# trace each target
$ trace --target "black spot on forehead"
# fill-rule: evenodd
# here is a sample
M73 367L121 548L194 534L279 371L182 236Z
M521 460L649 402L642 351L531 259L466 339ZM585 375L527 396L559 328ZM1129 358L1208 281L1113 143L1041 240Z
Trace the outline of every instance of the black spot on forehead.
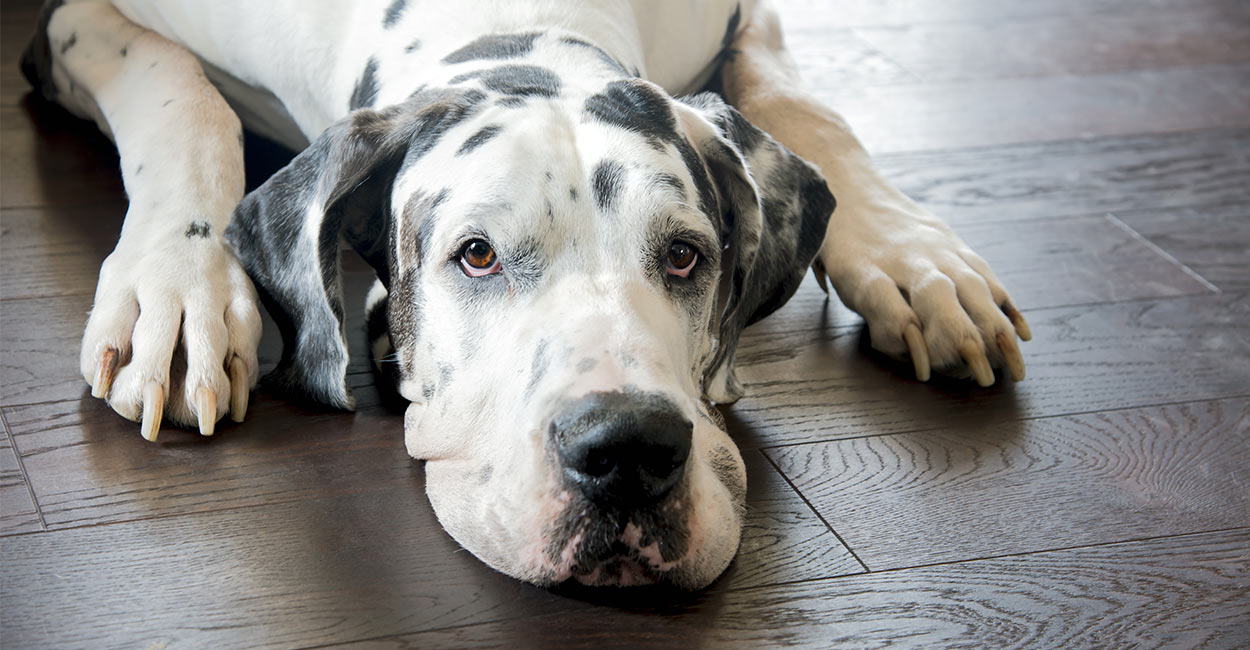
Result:
M467 139L457 151L455 155L460 156L469 153L494 137L503 129L502 125L496 124L492 124L484 127Z
M433 194L418 190L410 196L404 207L404 221L407 226L415 223L419 223L415 239L399 242L400 253L409 256L423 264L428 262L433 231L438 219L438 207L446 201L450 193L449 188L445 188ZM410 265L417 266L418 263L408 260Z
M669 104L669 99L648 83L636 80L617 80L609 83L603 91L586 99L585 110L593 117L602 122L665 141L672 141L678 139L675 116Z
M561 86L560 78L551 70L537 66L509 64L494 68L475 71L456 76L450 80L451 85L474 79L480 79L486 88L506 95L523 96L539 96L554 97L559 94Z
M497 106L509 108L518 108L523 107L528 104L524 97L510 96L500 98L496 102Z
M592 53L602 62L614 71L625 76L630 74L623 65L617 60L600 47L578 38L572 37L565 37L560 39L560 43L584 49Z
M621 164L615 161L607 160L598 162L591 173L591 187L593 196L600 210L606 210L611 208L622 189L625 171Z
M376 58L370 57L360 77L357 81L349 102L349 109L354 110L364 107L372 106L377 94L377 81L376 77L378 62Z
M683 202L686 198L686 191L685 186L680 179L676 175L665 172L653 175L649 182L658 185L671 189Z
M383 26L388 29L394 26L399 20L407 4L407 0L394 0L387 9L384 16Z
M454 64L477 60L483 60L517 58L529 53L532 49L535 40L540 34L536 32L510 34L493 34L482 36L448 55L441 61L446 64Z
M420 135L410 143L404 164L410 164L423 156L435 146L447 132L475 113L486 95L476 90L468 90L458 97L434 102L421 111L425 122L420 131Z
M714 216L719 214L717 197L707 168L704 162L691 145L683 139L675 144L692 180L699 198L699 210L708 216Z
M405 53L411 53L417 50L421 47L422 43L421 39L414 39L410 44L405 47Z

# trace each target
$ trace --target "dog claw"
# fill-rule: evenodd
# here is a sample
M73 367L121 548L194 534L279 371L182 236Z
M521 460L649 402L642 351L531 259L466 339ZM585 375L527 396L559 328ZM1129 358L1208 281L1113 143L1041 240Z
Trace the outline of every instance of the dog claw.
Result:
M983 387L988 387L994 384L995 378L993 371L983 350L977 342L968 341L958 346L958 351L971 371L978 384Z
M162 385L156 382L148 382L143 389L143 409L141 425L141 434L143 438L151 442L156 442L163 416L164 398L164 391Z
M216 410L217 398L215 392L211 389L207 387L200 387L196 393L196 410L200 434L203 436L212 436L214 432L216 420Z
M916 378L922 382L927 382L930 378L930 362L926 343L918 326L910 322L903 331L903 338L909 350L914 366Z
M1001 307L1004 313L1012 323L1018 335L1022 340L1027 341L1031 340L1032 336L1030 327L1024 317L1014 306L1009 300Z
M117 349L112 347L106 347L101 358L101 362L94 381L92 384L92 396L99 399L105 398L109 393L118 364L119 355Z
M230 363L229 370L231 391L230 410L231 419L237 423L243 422L248 407L249 397L249 375L246 365L240 357L234 356Z
M1025 367L1024 362L1018 347L1008 332L1001 332L996 335L996 339L1010 374L1013 381L1022 381L1025 377Z

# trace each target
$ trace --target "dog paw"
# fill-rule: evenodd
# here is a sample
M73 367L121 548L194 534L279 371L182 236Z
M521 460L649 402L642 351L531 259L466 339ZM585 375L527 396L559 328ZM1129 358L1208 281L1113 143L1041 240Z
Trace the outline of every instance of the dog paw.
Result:
M242 421L258 374L257 348L262 328L254 288L228 245L220 237L209 234L207 224L194 224L179 241L134 246L123 240L102 265L94 303L84 334L79 367L95 398L105 398L116 413L141 424L142 437L155 441L163 417L182 426L197 427L202 435L212 435L216 422L228 412L234 421Z
M1028 341L1031 337L1029 326L985 261L970 249L944 222L918 209L906 210L885 210L869 215L858 215L831 227L815 264L817 277L824 286L823 270L844 303L865 318L873 348L895 359L911 359L918 380L928 381L931 371L960 378L972 377L983 387L995 383L994 368L1006 368L1015 382L1025 378L1024 363L1015 337Z

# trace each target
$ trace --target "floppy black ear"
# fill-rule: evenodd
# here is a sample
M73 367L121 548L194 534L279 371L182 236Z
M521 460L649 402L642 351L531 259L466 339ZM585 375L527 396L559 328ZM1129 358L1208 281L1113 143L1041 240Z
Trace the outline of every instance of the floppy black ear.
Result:
M392 225L390 198L395 177L406 160L425 152L440 134L471 111L480 97L468 96L477 91L426 91L404 103L381 110L360 109L330 127L288 165L243 199L236 209L226 234L282 333L284 351L276 368L264 378L268 386L281 393L344 409L354 408L354 400L346 384L348 352L344 331L339 256L339 239L346 240L378 273L383 283L389 286Z
M688 129L718 191L722 221L722 276L718 291L719 321L712 326L719 329L717 350L705 372L704 389L709 398L721 403L736 400L743 392L733 373L733 356L741 330L778 309L794 294L822 244L836 202L819 170L749 123L738 111L710 92L682 100L699 111L713 127L700 134L697 129Z

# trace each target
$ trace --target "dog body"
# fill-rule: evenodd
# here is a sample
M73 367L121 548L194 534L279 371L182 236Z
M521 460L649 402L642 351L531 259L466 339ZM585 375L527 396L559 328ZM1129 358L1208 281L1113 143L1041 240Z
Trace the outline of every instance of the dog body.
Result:
M283 331L284 357L269 378L277 390L350 409L338 246L344 240L378 271L379 282L368 298L374 353L409 403L404 428L409 453L427 460L427 491L443 526L467 548L504 573L544 585L572 578L591 584L629 585L663 580L693 588L721 574L737 548L745 497L744 463L713 406L742 394L731 367L738 333L788 300L814 260L844 300L865 316L877 349L913 360L922 379L932 365L993 382L992 364L1023 373L1011 330L1028 331L988 268L947 227L881 180L841 119L802 92L770 9L740 2L569 1L444 3L408 1L218 3L113 1L50 4L25 65L45 94L99 125L117 141L131 206L118 248L105 264L83 347L82 370L94 392L153 437L166 401L170 418L208 431L227 410L239 420L255 375L259 321L247 270ZM242 197L240 119L251 128L304 152L255 192ZM711 93L672 99L701 89L716 74L733 108Z

